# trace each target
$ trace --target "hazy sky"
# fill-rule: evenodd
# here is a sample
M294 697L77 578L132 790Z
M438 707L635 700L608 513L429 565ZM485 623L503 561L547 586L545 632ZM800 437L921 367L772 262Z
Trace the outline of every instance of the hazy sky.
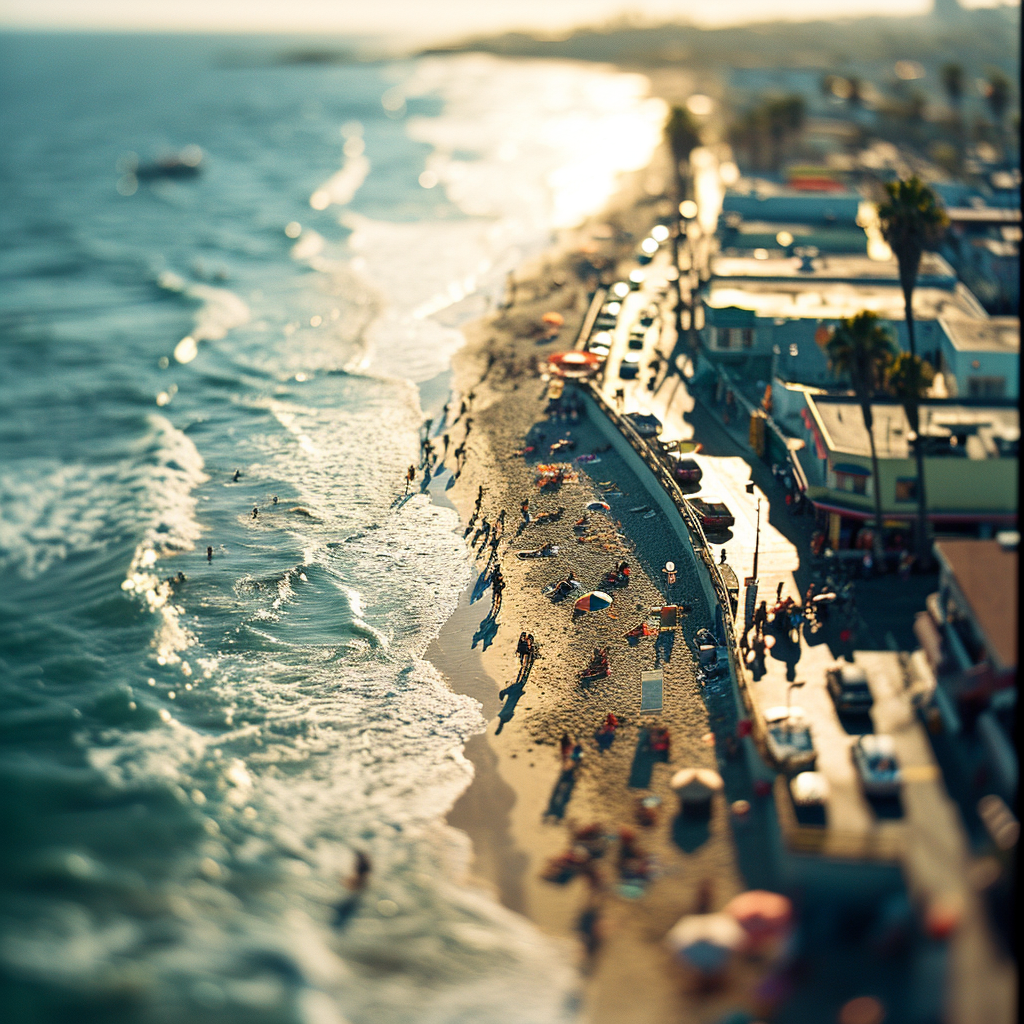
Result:
M778 18L804 19L873 13L916 14L930 10L932 0L836 0L824 5L818 0L719 0L711 5L701 0L137 0L135 0L0 0L0 26L167 30L336 32L345 33L381 33L437 37L508 28L563 29L583 24L595 24L628 11L647 18L688 20L706 25ZM961 0L970 6L991 6L998 0Z

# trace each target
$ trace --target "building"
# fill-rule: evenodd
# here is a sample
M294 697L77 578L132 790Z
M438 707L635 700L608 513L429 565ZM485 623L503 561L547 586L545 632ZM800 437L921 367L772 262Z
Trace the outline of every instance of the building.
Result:
M936 533L992 534L998 529L1015 526L1017 519L1019 412L1015 403L958 402L951 400L928 400L920 406L920 428L925 447L924 467L927 513ZM852 395L824 394L806 388L793 390L787 397L791 404L796 396L804 401L799 416L787 415L783 421L803 443L790 454L798 485L815 508L829 548L840 551L866 547L864 532L874 524L874 481L869 440L859 405ZM907 547L917 509L917 471L905 410L897 401L873 401L873 432L878 462L884 540L893 553Z
M946 316L939 319L940 336L938 370L942 371L945 390L949 396L983 399L1019 398L1019 370L1020 322L1017 317L994 317L982 320Z
M927 611L917 614L914 629L935 679L934 703L948 734L968 733L981 759L971 772L978 775L982 787L996 792L1012 807L1017 791L1018 761L1012 738L1017 692L1018 618L1017 593L1019 533L1007 531L990 540L954 539L936 541L935 553L940 565L939 590L927 600Z
M764 252L750 257L718 255L712 259L711 276L703 290L704 324L701 334L707 356L736 368L743 377L767 381L776 378L816 385L835 384L825 350L832 326L867 309L890 323L899 348L908 349L904 301L895 258L876 260L862 254L775 256ZM943 334L939 319L984 319L988 316L971 292L960 283L950 265L936 253L924 253L914 296L917 351L937 366Z
M950 219L950 228L942 244L942 253L991 314L1015 313L1019 307L1020 245L1022 234L1018 184L1016 207L979 206L947 207L947 213Z

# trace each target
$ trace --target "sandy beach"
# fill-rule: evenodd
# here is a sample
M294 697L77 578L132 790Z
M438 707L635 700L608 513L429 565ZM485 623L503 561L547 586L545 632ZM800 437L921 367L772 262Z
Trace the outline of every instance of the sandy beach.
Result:
M539 365L547 354L572 346L587 305L587 295L570 268L582 234L569 249L519 271L513 305L471 325L454 366L454 393L472 397L462 421L446 428L453 447L464 437L466 416L472 418L464 469L446 494L468 524L480 486L484 487L481 514L492 524L504 509L506 526L496 555L507 584L493 637L481 634L491 608L491 588L472 584L427 656L445 675L454 689L479 699L490 724L465 747L476 777L448 815L448 822L469 834L474 846L473 880L551 935L564 938L586 977L583 1017L594 1022L710 1020L736 1005L737 985L696 995L661 941L679 917L703 905L718 910L743 887L735 861L726 800L736 795L716 795L710 823L682 824L669 780L680 767L717 767L713 722L695 677L691 639L698 628L712 624L696 578L660 510L654 510L640 482L589 421L548 420ZM597 823L612 840L593 885L580 876L561 886L541 878L547 863L571 846L572 828ZM613 608L572 618L572 600L554 604L541 589L571 569L587 590L599 589L603 575L623 558L632 565L629 585L615 592ZM643 186L649 170L627 181L605 219L639 238L662 212ZM631 829L650 860L650 879L640 891L622 887L615 863L621 828ZM624 634L667 602L693 606L679 633L628 644ZM499 719L500 693L518 677L517 641L522 631L533 634L539 652L524 688ZM660 663L664 673L664 706L661 712L640 712L640 673ZM672 741L668 761L649 761L638 748L644 729L667 727ZM557 461L571 465L570 478L552 492L538 488L536 464ZM580 676L596 647L607 647L610 676L581 686ZM563 773L559 745L564 732L583 746L583 760L568 780ZM589 909L597 914L600 949L588 959L579 932L580 916ZM546 311L562 312L566 322L557 341L539 342L535 328ZM519 506L526 497L533 513L564 509L558 522L523 525ZM609 750L601 751L594 734L610 712L621 723ZM592 512L584 543L572 528L594 500L607 500L610 512ZM637 823L637 802L654 796L658 821L647 828ZM495 566L485 540L474 551L476 572L485 577ZM557 544L556 558L518 560L513 552ZM670 559L680 567L679 582L669 589L661 568ZM607 242L604 249L615 262L629 252L632 244ZM565 438L574 448L549 456L550 446ZM569 461L594 454L594 461ZM536 451L518 454L529 443Z

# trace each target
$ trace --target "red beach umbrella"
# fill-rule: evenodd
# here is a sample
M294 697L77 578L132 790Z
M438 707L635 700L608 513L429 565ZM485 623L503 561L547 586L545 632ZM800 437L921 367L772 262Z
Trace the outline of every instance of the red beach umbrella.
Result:
M725 907L724 912L732 916L743 929L752 945L756 945L773 940L786 933L791 926L793 915L792 901L784 895L763 890L749 890L738 895Z
M586 377L597 369L601 361L599 356L593 352L575 351L553 354L547 359L551 372L564 377Z

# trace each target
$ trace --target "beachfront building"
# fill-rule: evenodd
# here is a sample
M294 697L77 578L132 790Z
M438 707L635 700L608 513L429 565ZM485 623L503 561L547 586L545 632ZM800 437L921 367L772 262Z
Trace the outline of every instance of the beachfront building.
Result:
M1009 530L993 539L948 539L937 541L934 548L940 567L939 590L927 599L927 609L916 616L914 630L935 680L933 701L945 732L960 738L958 753L967 760L968 782L975 782L980 792L994 791L1012 807L1017 793L1018 760L1012 739L1017 692L1017 586L1019 533Z
M1017 204L1013 207L981 206L947 207L951 227L942 242L942 253L991 314L1015 313L1019 305L1020 247L1022 232L1018 185Z
M892 257L882 260L850 254L775 256L762 253L748 257L719 255L712 260L711 275L703 291L704 321L702 336L704 354L749 380L771 381L775 378L815 385L835 384L825 349L832 326L867 309L890 323L899 348L908 349L903 294L899 286L897 261ZM914 298L917 352L938 366L943 333L939 320L983 320L988 316L972 293L957 278L949 264L936 253L924 253Z
M924 467L928 515L936 533L992 536L996 530L1014 527L1017 519L1019 412L1015 403L928 400L920 406L920 427L925 448ZM788 400L803 399L799 416L787 415L785 423L802 443L791 452L797 484L814 506L829 548L840 551L870 547L867 534L874 521L874 486L869 439L859 405L852 395L817 393L807 388L788 394ZM896 400L878 400L872 404L884 534L888 549L897 552L908 546L917 506L917 471L905 410Z
M940 317L939 360L936 367L943 375L943 385L949 397L964 397L974 399L1019 398L1019 370L1020 322L1018 317L993 317L986 319L951 317Z
M862 224L863 199L855 193L827 190L813 192L781 188L765 193L762 182L761 190L746 192L728 192L724 198L717 233L718 249L723 255L768 258L792 257L796 252L812 249L825 254L868 254L868 236Z

